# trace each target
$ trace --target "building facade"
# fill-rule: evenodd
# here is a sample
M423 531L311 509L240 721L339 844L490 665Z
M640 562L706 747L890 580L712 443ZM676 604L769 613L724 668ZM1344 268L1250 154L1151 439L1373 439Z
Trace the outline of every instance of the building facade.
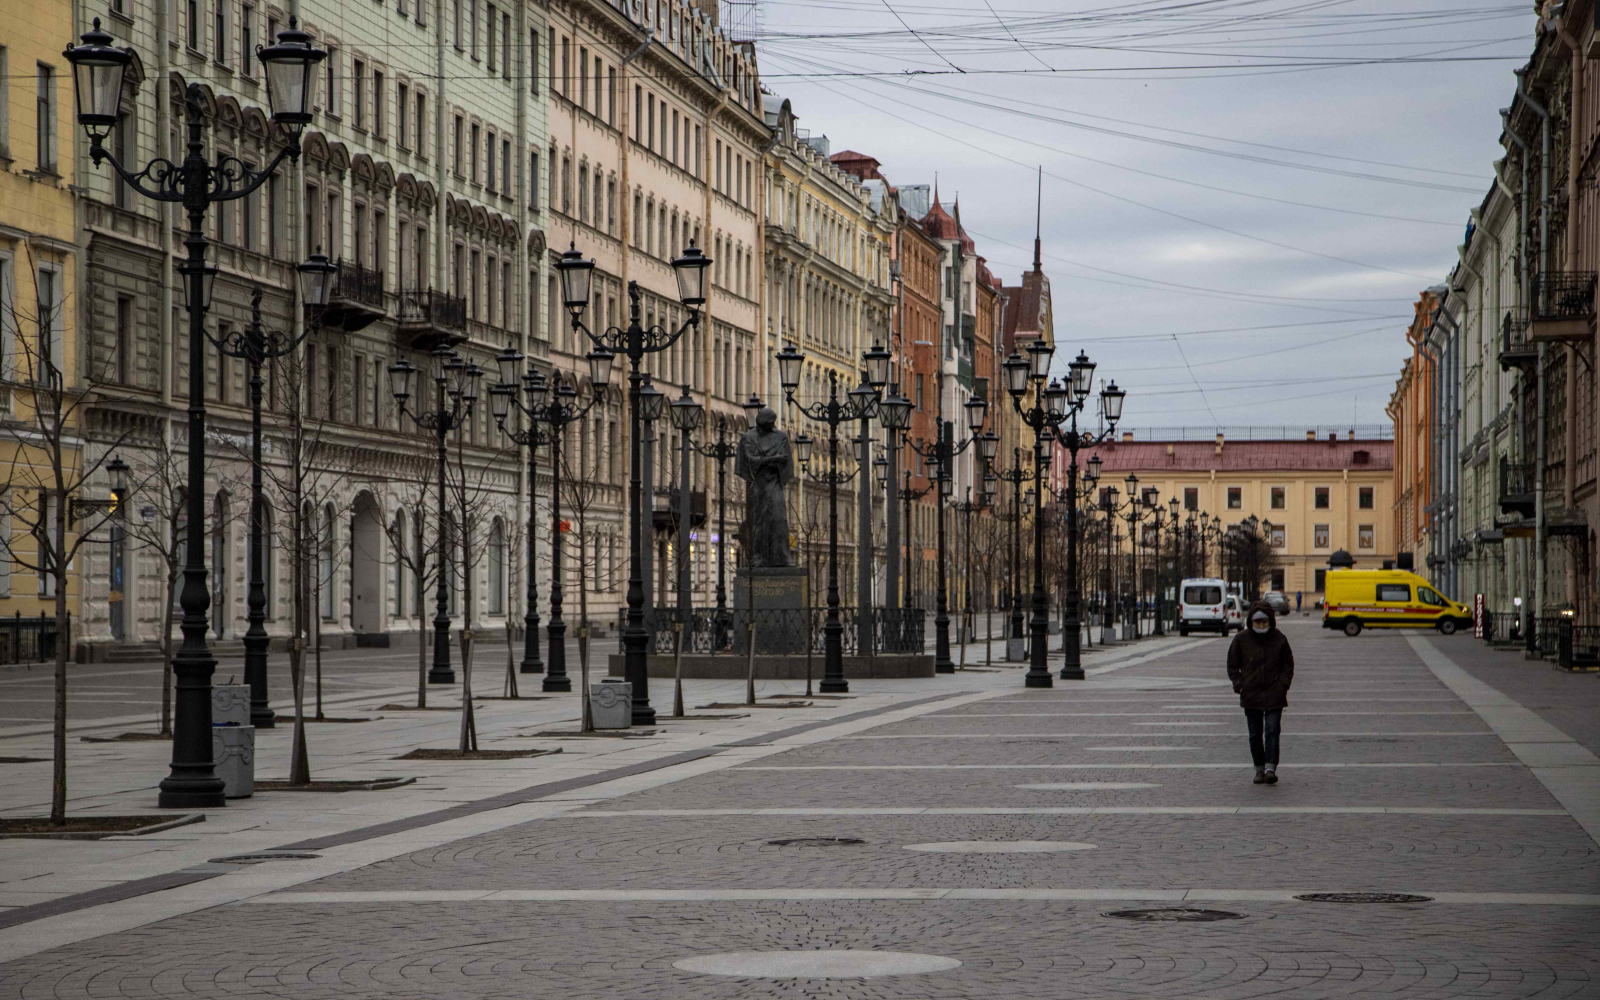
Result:
M1309 602L1321 597L1329 557L1341 549L1351 554L1357 568L1379 568L1395 559L1393 442L1386 440L1329 439L1228 441L1220 433L1214 441L1136 441L1128 433L1095 449L1102 461L1101 486L1122 489L1126 476L1137 475L1139 493L1155 487L1161 505L1178 498L1180 522L1214 520L1223 531L1253 516L1263 523L1275 560L1260 584L1262 590L1276 589ZM1206 570L1220 572L1214 532L1207 541ZM1117 534L1116 552L1128 552L1126 526Z

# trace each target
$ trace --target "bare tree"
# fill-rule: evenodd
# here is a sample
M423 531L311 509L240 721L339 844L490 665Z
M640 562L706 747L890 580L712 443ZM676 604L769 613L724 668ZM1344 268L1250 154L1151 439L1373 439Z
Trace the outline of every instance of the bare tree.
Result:
M174 447L171 435L175 429L170 422L162 421L162 435L142 449L142 478L138 491L130 491L130 504L135 510L124 512L123 527L131 549L151 555L159 563L162 574L162 599L159 637L163 664L159 733L171 737L172 683L172 660L174 653L174 614L185 557L186 501L186 457Z
M418 658L418 708L427 708L428 634L429 621L425 606L427 594L435 588L442 563L439 552L439 531L433 531L431 544L425 541L430 537L427 528L429 522L438 524L438 513L433 485L424 477L416 479L390 482L391 494L399 508L407 513L404 523L392 518L382 524L392 562L412 584L412 595L418 620L417 652Z
M610 493L617 491L616 499L620 500L620 489L604 480L609 470L599 448L593 449L591 459L585 463L582 450L563 447L561 451L563 513L568 514L576 530L576 552L563 548L563 581L574 579L578 580L580 678L582 711L581 729L586 732L594 730L589 698L588 662L590 626L588 602L590 593L615 592L619 581L614 566L609 560L614 550L602 550L596 525L596 506ZM559 523L549 526L552 533L560 531ZM565 562L570 551L573 561L570 566Z
M54 659L53 766L50 820L55 825L65 824L67 791L66 752L68 627L68 585L70 568L86 545L106 541L94 535L116 515L111 502L85 496L127 435L98 443L92 453L83 443L89 410L102 395L91 365L82 365L83 377L66 369L66 295L39 287L36 312L29 314L12 302L0 324L17 350L0 373L10 412L0 423L0 432L10 443L9 454L0 460L0 512L10 530L0 530L0 544L11 563L38 576L40 596L52 598L57 634ZM30 249L30 272L40 276L41 270L32 262Z

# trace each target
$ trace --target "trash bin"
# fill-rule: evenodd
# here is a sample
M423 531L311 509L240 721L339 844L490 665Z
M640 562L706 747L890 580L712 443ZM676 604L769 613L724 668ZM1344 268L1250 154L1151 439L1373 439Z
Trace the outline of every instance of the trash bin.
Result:
M631 727L631 683L615 678L606 678L590 685L590 704L592 721L596 729L625 729Z
M250 687L246 685L213 685L212 690L212 726L250 726Z

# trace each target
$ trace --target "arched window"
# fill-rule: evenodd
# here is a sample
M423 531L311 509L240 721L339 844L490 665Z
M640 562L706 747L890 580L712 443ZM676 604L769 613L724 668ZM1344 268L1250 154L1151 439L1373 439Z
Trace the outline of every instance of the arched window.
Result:
M334 589L335 513L334 506L330 503L325 505L319 527L318 549L319 553L318 597L319 613L324 621L334 620Z
M488 614L493 615L504 615L506 606L506 542L504 522L497 516L492 523L488 543Z
M391 601L391 616L397 619L405 617L407 565L409 557L409 544L407 535L405 511L396 510L390 531L390 539L393 549L390 585Z
M231 617L231 578L229 534L231 509L230 496L224 489L215 493L211 516L211 556L212 574L210 579L212 603L212 628L218 638L225 637L228 623Z
M262 547L262 576L264 585L265 607L265 617L270 620L277 618L274 600L275 562L276 551L271 504L263 502L260 508Z
M412 544L413 563L415 571L412 575L413 599L412 606L413 614L420 617L424 614L424 582L427 574L428 556L424 535L425 520L422 509L418 508L413 517L413 526L414 536Z

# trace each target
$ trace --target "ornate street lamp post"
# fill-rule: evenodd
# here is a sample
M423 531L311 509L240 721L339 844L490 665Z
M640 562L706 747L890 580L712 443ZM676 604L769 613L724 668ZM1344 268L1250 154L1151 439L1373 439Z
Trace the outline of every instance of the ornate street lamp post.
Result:
M1020 448L1013 448L1013 460L1010 468L996 472L999 479L1012 484L1013 500L1011 514L1003 518L1011 525L1010 565L1009 626L1007 634L1008 660L1013 658L1010 654L1010 645L1016 643L1020 659L1021 641L1024 637L1024 617L1022 605L1020 526L1025 517L1022 495L1022 483L1033 482L1038 476L1038 469L1027 469L1023 464Z
M562 693L571 691L571 681L565 666L565 623L562 617L562 536L561 525L562 451L565 427L584 416L606 396L615 357L608 351L596 350L587 355L592 389L588 403L577 405L577 390L558 371L549 378L538 372L520 373L524 356L509 345L496 356L501 382L490 389L490 411L502 433L519 445L528 447L530 494L527 601L525 649L532 648L532 659L537 662L537 615L533 608L537 596L534 570L536 525L535 450L542 443L551 447L552 479L551 522L552 526L551 615L546 627L548 672L540 686L544 692ZM505 421L514 407L529 420L528 430L508 429ZM540 422L549 425L549 433L541 434L536 427ZM519 381L528 403L517 398ZM531 657L525 652L524 665Z
M1069 450L1068 492L1077 495L1077 453L1083 447L1097 444L1111 436L1121 415L1125 393L1113 382L1100 392L1100 406L1108 428L1099 435L1078 431L1078 415L1090 397L1095 366L1082 352L1070 365L1066 381L1046 384L1054 348L1039 340L1029 345L1027 359L1015 352L1002 364L1015 411L1035 433L1035 476L1039 478L1049 457L1043 443L1050 433ZM1048 624L1048 599L1043 582L1043 518L1036 518L1034 525L1034 575L1031 658L1025 682L1028 687L1050 687L1052 682L1045 664ZM1062 679L1083 679L1079 641L1079 586L1077 577L1078 509L1075 502L1068 509L1067 591ZM1035 403L1025 410L1021 402L1032 386Z
M128 186L152 200L181 204L189 222L184 241L188 256L179 269L184 278L189 327L187 523L196 527L205 524L206 411L204 407L205 345L204 319L218 268L206 262L205 214L213 204L244 198L263 185L285 159L299 158L299 133L312 118L317 64L326 57L290 17L289 27L278 34L275 44L257 51L266 80L272 121L287 128L288 141L266 168L256 172L234 157L222 154L213 164L204 157L204 119L200 84L190 83L185 94L187 152L181 165L160 157L135 171L124 165L103 144L119 121L125 73L136 57L133 48L117 48L96 17L91 30L62 54L73 67L78 122L90 141L90 157L96 167L106 160ZM169 775L160 782L160 808L208 808L225 806L222 781L214 774L211 723L211 678L216 662L205 641L210 600L204 556L206 533L193 526L186 537L184 580L181 596L183 642L173 661L176 684L173 748Z
M804 416L826 424L829 429L829 467L825 473L810 474L807 449L796 448L810 478L829 486L829 540L828 611L824 626L825 654L824 676L819 686L822 693L841 693L849 690L842 669L842 622L839 615L837 506L838 486L865 472L863 465L847 475L838 470L838 427L845 422L859 420L865 422L878 415L882 390L887 381L887 352L883 352L883 363L878 365L875 353L882 351L876 345L863 356L867 364L863 383L848 392L849 400L840 402L837 371L829 370L829 399L805 404L797 403L793 395L799 387L804 354L790 344L776 355L781 383L788 401ZM870 644L872 609L857 607L858 647L862 644L861 637L866 632ZM870 540L860 538L859 545L864 548Z
M244 360L248 366L251 413L251 497L249 531L249 581L247 597L247 630L243 638L246 682L251 690L251 725L260 728L275 728L275 714L270 707L267 665L269 638L264 626L267 600L265 581L265 502L263 494L262 435L262 368L265 363L290 355L316 328L338 270L320 251L297 266L302 303L312 309L312 321L296 336L263 329L260 306L264 293L259 286L253 291L251 324L219 341L207 334L222 354Z
M718 521L716 541L717 576L716 591L716 604L712 650L721 649L731 632L731 621L726 604L725 563L726 547L726 514L727 492L726 463L737 455L738 443L728 439L726 418L718 417L717 441L701 445L688 444L693 450L717 462L718 490ZM758 414L761 407L759 399L752 397Z
M958 445L954 440L953 422L940 421L938 439L933 443L911 442L910 446L936 474L937 486L935 508L937 557L935 624L935 670L939 673L954 673L955 665L950 655L947 577L947 554L944 507L954 490L954 459L974 444L985 469L991 464L998 444L997 435L980 433L986 419L988 400L974 394L964 405L970 436Z
M677 280L680 302L689 309L685 322L673 331L657 325L646 328L641 323L641 291L636 281L628 282L630 314L627 328L611 327L597 335L583 323L582 316L590 301L594 260L585 260L573 245L554 266L560 274L563 302L570 314L572 328L585 334L598 348L626 356L629 362L630 476L629 499L630 549L630 576L627 594L628 614L623 634L625 677L632 685L632 724L646 726L654 724L656 713L649 701L647 663L649 636L644 623L644 582L642 578L642 466L641 439L644 419L659 419L663 394L656 393L651 404L654 414L643 413L641 361L647 355L668 350L686 331L699 325L701 305L707 300L707 269L713 262L691 243L682 255L671 262Z
M963 530L962 535L964 572L962 578L962 664L965 665L966 647L971 640L972 622L972 575L970 536L972 514L983 512L988 494L981 492L977 501L971 499L972 490L967 487L964 500L952 504L952 510L963 516Z
M435 384L434 410L412 410L408 406L418 369L404 358L388 368L392 393L400 413L410 417L418 427L435 432L438 502L437 559L438 569L433 657L427 681L434 684L454 683L455 675L450 662L449 566L452 554L449 550L452 541L458 545L463 541L458 533L466 527L465 510L454 540L449 538L446 530L448 506L446 484L448 434L468 421L479 394L479 382L484 372L477 364L466 361L454 350L441 346L432 351L432 378Z
M669 407L671 423L680 433L680 463L677 520L677 588L679 635L679 647L688 636L693 605L689 561L692 518L691 466L690 454L695 449L690 436L702 425L705 410L691 396L688 385L684 385L680 397L672 402ZM674 716L682 716L682 707L681 698L675 699Z

